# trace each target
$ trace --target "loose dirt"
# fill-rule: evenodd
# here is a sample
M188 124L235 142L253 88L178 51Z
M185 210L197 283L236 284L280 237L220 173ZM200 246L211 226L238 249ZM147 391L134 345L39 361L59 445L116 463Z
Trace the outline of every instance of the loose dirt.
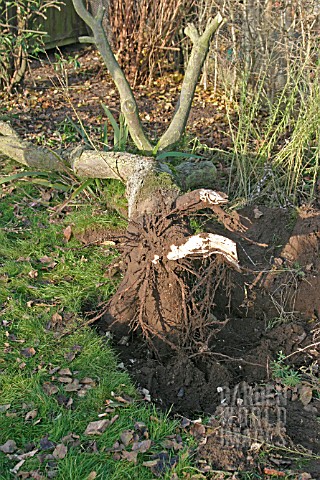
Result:
M319 349L320 335L320 302L319 287L320 255L320 211L302 207L298 212L255 206L246 208L239 212L242 223L246 225L245 238L228 231L209 217L206 230L232 237L237 243L242 272L229 271L228 283L219 287L214 298L214 314L217 320L228 322L206 343L200 340L197 350L169 352L165 349L156 355L136 332L122 339L116 347L122 361L139 387L148 390L153 401L163 408L190 418L205 414L210 416L212 425L216 426L198 451L199 457L218 469L241 470L257 465L257 455L252 452L252 444L266 444L294 449L296 444L314 453L320 453ZM275 378L273 362L279 360L279 354L287 357L283 365L300 374L297 384L290 386L290 380ZM317 462L310 462L310 471L316 478L320 478ZM304 392L313 389L314 396L306 401ZM278 468L287 464L279 462ZM255 422L249 419L256 416Z

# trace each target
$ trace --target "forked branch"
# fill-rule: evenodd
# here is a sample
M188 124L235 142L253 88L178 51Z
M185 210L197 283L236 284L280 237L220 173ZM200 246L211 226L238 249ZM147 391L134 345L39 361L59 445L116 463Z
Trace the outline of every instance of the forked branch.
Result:
M150 152L154 149L146 137L142 127L136 102L133 93L129 84L111 49L108 39L102 25L103 15L103 6L99 8L96 16L91 15L86 9L82 0L72 0L77 13L92 30L93 37L82 37L81 41L95 43L115 83L120 95L121 105L121 109L125 117L131 137L140 151ZM176 112L167 130L161 138L157 146L157 150L163 150L178 142L183 134L189 115L196 86L200 75L201 69L208 53L212 36L224 21L220 13L213 19L209 19L204 33L201 36L193 24L188 25L185 31L186 35L191 39L193 46L183 82Z

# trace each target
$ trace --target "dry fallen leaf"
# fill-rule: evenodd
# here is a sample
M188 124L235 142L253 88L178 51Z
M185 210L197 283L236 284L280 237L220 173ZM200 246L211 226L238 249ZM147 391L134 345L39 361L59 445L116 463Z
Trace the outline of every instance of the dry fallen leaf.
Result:
M40 258L39 261L44 264L47 263L53 262L52 261L53 259L52 258L47 256L44 256Z
M71 362L76 356L80 351L81 353L82 347L79 345L74 345L71 350L72 351L67 352L64 356L65 359L69 362Z
M44 382L43 387L44 392L48 395L52 395L58 392L59 390L57 386L50 382Z
M92 471L88 476L86 479L87 480L93 480L97 477L97 473L94 471Z
M140 421L138 423L137 421L134 425L135 430L140 430L142 431L146 429L146 424L144 422Z
M66 455L68 450L66 446L63 444L58 444L55 448L53 452L53 457L56 459L61 459L65 458Z
M82 398L85 396L86 396L86 395L88 391L87 389L81 388L81 389L77 391L77 395Z
M120 439L124 446L126 447L130 444L133 439L133 434L135 433L131 430L125 430L127 431L123 431L120 436Z
M64 357L68 362L71 362L76 357L76 353L74 352L69 352L65 354Z
M173 439L165 439L163 443L162 444L165 449L174 449L175 451L178 450L182 449L183 447L182 443L180 443Z
M51 470L48 470L47 473L47 477L44 476L37 471L31 471L30 473L32 480L46 480L48 478L53 478L50 475Z
M138 453L139 452L135 451L128 452L124 450L124 451L121 452L122 458L130 462L137 463L137 457Z
M253 442L250 447L250 451L252 451L256 453L259 452L263 445L262 443L257 442Z
M38 272L35 270L31 270L28 272L28 276L33 279L38 277Z
M55 312L52 316L51 318L52 326L61 325L63 320L63 317L57 312Z
M144 397L143 400L145 400L149 402L151 402L151 396L149 390L145 389L147 388L143 388L141 389L141 393L142 393Z
M134 442L132 446L132 451L137 451L141 453L143 453L147 452L150 448L152 443L151 440L143 440L145 441L138 442Z
M27 358L29 358L35 355L36 354L36 350L32 347L28 347L26 348L25 348L20 351L21 355L22 355Z
M129 398L131 397L125 398L122 396L115 396L114 399L119 402L122 403L126 404L130 404L133 403L133 399Z
M71 225L70 225L66 227L63 232L64 237L67 243L70 239L72 234L72 229Z
M58 394L57 397L58 404L63 406L68 409L70 409L73 403L73 399L62 394Z
M96 385L95 381L91 378L90 377L86 377L81 380L80 381L81 384L94 386Z
M49 369L49 373L50 375L54 375L56 372L60 370L60 367L54 367Z
M12 404L2 404L4 405L0 405L0 413L3 413L10 409L11 405Z
M4 452L2 453L10 454L16 451L17 450L17 446L15 441L13 440L8 440L7 442L2 445L0 445L0 451Z
M30 262L31 258L32 257L20 257L15 261L18 262Z
M114 422L115 424L115 422L119 417L119 415L116 415L112 417L110 421L110 425L112 425Z
M273 262L274 264L275 265L279 267L283 265L283 260L279 257L275 257Z
M18 460L25 460L25 459L34 457L39 451L39 449L33 449L35 450L28 451L19 455L17 454L9 455L10 460L11 459Z
M17 474L22 465L25 463L25 460L21 460L21 461L17 463L19 464L16 464L14 468L10 470L11 473L16 474Z
M60 376L72 376L72 373L70 369L68 368L62 368L64 369L59 369L58 373L59 373Z
M25 343L26 340L24 339L19 339L13 334L9 334L9 332L5 332L5 333L9 340L17 343Z
M42 267L43 272L44 271L48 271L49 269L53 269L57 264L57 262L53 261L51 263L45 264L46 265Z
M190 434L193 436L198 439L204 436L206 431L204 425L203 425L199 423L193 423L190 428Z
M299 475L299 480L312 480L312 477L310 473L304 472L300 474Z
M18 478L23 480L29 478L33 478L29 476L31 475L31 472L21 471L19 473L18 471L17 478Z
M79 390L81 388L80 383L78 379L74 379L71 383L68 383L65 387L65 391L69 392L73 392Z
M110 424L110 421L105 419L106 420L102 420L91 422L89 423L84 433L86 435L101 435L106 429Z
M299 398L303 405L305 406L309 404L311 402L312 398L312 389L311 387L307 385L303 385L300 390L300 394Z
M103 241L99 244L101 245L106 246L114 246L117 244L113 241L107 240Z
M106 451L115 452L120 452L124 450L125 448L123 444L118 441L117 441L113 444L112 448L106 449Z
M255 207L253 210L254 214L254 218L257 219L258 219L265 214L262 213L264 212L262 212L257 208L259 207Z
M40 443L40 449L46 451L46 450L50 450L54 449L56 444L50 440L48 439L48 435L47 435L41 439L39 445Z
M63 376L59 377L58 376L58 381L61 383L72 383L72 381L73 381L71 377Z
M179 480L178 475L175 473L174 472L170 479L171 480ZM234 480L236 479L232 479L230 480ZM204 476L203 478L205 478Z
M83 351L82 350L82 346L81 346L77 344L72 347L72 351L79 352Z
M30 411L25 415L25 420L27 421L29 420L33 420L37 415L38 411L39 410L35 409Z
M41 199L45 202L49 202L52 196L52 193L49 191L45 191L41 192ZM42 105L43 107L43 104Z
M264 468L263 473L266 475L270 476L285 477L286 475L285 473L277 470L268 468Z
M143 462L143 466L150 468L156 467L158 465L159 461L159 459L154 459L156 460L151 460Z

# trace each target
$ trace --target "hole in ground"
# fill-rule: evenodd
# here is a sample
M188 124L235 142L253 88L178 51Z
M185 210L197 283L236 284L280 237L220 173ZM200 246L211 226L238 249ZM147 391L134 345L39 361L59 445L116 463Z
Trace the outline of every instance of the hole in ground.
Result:
M319 350L320 331L319 262L320 217L318 212L300 211L295 225L290 224L291 213L259 207L261 215L256 219L252 210L248 209L243 213L248 221L247 241L233 236L239 245L240 263L248 270L232 274L231 305L227 308L226 291L218 291L215 299L217 319L229 318L229 322L214 338L205 352L200 344L198 351L166 354L158 359L138 333L131 334L125 345L115 345L121 360L138 386L149 390L152 400L160 407L190 418L205 414L211 416L212 430L220 433L209 436L199 452L200 456L220 469L238 470L249 468L254 454L248 452L254 442L291 447L299 445L318 455L320 451ZM299 384L289 387L272 377L272 362L279 359L279 352L288 357L282 365L300 373ZM319 460L309 463L309 472L320 479ZM305 372L312 367L312 377ZM100 323L101 334L106 334ZM214 231L219 233L215 224Z

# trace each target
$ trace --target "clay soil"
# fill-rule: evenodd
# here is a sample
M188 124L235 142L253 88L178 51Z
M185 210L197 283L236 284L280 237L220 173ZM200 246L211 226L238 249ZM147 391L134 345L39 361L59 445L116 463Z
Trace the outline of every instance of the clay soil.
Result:
M219 470L241 471L252 468L261 469L252 450L254 445L266 444L286 449L304 448L308 453L320 454L319 352L320 338L320 255L320 212L312 208L301 208L296 216L291 211L255 206L246 208L239 212L241 222L248 227L244 238L226 230L209 215L205 230L227 235L237 242L242 272L235 272L228 268L225 283L219 287L214 299L214 315L219 322L227 321L224 327L214 333L208 343L199 338L198 346L175 351L159 350L156 355L138 332L121 338L116 347L122 362L140 388L151 395L151 399L161 407L181 416L194 419L198 415L209 415L209 431L198 451L200 460ZM283 365L299 373L299 379L294 386L274 370L274 361L278 361L281 354L287 358ZM295 468L291 459L283 455L271 459L271 466ZM320 479L319 459L309 461L304 470ZM102 323L98 328L105 334L105 327ZM173 305L173 299L168 297L168 304Z
M205 231L224 234L237 242L241 272L235 272L226 267L226 281L220 285L212 300L213 312L217 320L226 324L205 343L201 337L197 348L155 353L137 331L117 341L115 345L123 364L141 390L159 406L181 416L186 424L200 415L209 418L208 424L195 435L199 443L196 453L200 466L209 466L215 470L240 471L255 469L263 473L264 465L259 454L263 449L267 451L276 446L281 448L280 453L268 455L267 464L278 471L283 470L311 472L309 478L320 479L320 388L319 384L320 300L320 215L319 205L295 211L254 205L238 212L247 229L245 237L229 232L211 216L207 217ZM99 102L103 101L116 115L119 110L117 94L96 53L90 49L80 52L80 69L75 73L68 64L68 90L48 61L33 64L21 95L6 102L8 114L13 115L13 126L26 138L37 143L50 141L53 149L60 141L62 148L80 139L67 138L67 132L59 127L68 115L76 121L77 114L94 135L101 122L102 111ZM230 146L223 120L226 99L207 92L202 97L198 91L188 128L210 146L218 144L222 148ZM177 91L176 81L172 78L163 82L155 82L152 88L137 88L138 103L144 113L142 120L148 124L149 133L156 136L164 129L174 108ZM299 373L299 383L293 386L284 378L275 376L273 362L279 360L280 351L285 358L283 365ZM302 467L295 464L288 451L301 451L306 461ZM106 326L101 321L97 329L105 336ZM90 242L96 242L95 232L89 232ZM166 105L156 106L155 99L160 99ZM174 305L176 300L170 297L167 304Z

